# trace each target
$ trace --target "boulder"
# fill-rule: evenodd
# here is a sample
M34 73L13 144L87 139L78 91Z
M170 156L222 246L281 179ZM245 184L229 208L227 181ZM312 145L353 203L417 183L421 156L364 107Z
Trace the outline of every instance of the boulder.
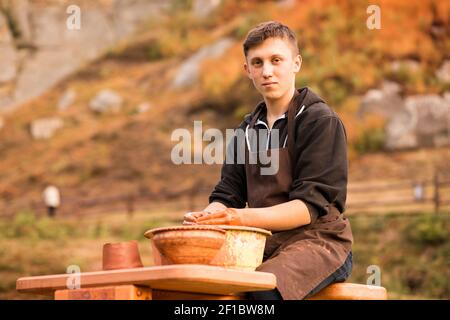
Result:
M7 21L4 15L0 11L0 84L11 81L16 77L17 69L17 56L16 51L8 25Z
M68 75L76 69L76 62L73 58L70 52L63 48L60 52L53 49L43 49L36 52L32 58L25 60L21 68L21 72L17 75L16 86L14 92L14 98L17 103L22 103L34 97L41 95L49 88L57 84L59 80Z
M450 91L446 91L448 92L445 92L443 96L444 100L448 103L450 103Z
M386 125L385 131L386 135L385 142L385 148L389 150L407 149L416 148L419 146L415 130L417 121L416 114L407 110L401 110L392 116Z
M403 69L410 73L414 73L420 70L420 64L418 61L410 59L405 59L407 60L399 60L393 61L390 65L391 70L397 72Z
M34 139L49 139L54 135L55 131L63 127L64 124L62 119L58 117L52 117L46 118L38 119L32 122L30 127L31 129L31 134Z
M171 2L173 1L147 0L115 0L113 10L114 10L113 21L114 32L117 40L122 39L137 31L140 25L141 26L150 20L154 21L160 17L166 11L170 12Z
M206 17L210 14L220 5L222 1L220 0L194 0L192 10L195 17L202 18Z
M450 82L450 60L445 60L440 67L436 70L435 74L438 79L443 82Z
M76 92L70 88L63 93L58 102L58 110L62 111L65 110L69 107L75 102L76 98Z
M200 65L204 60L221 56L234 42L231 38L223 38L212 44L201 49L193 55L186 60L180 67L177 75L174 79L171 86L175 89L180 89L188 87L197 85L198 83Z
M103 113L113 111L111 112L116 112L120 110L122 106L123 100L121 96L114 91L109 89L106 89L101 91L90 101L89 106L92 111L99 113Z
M68 5L67 1L49 1L44 5L38 1L20 0L0 1L0 7L10 13L9 17L17 29L16 42L22 48L18 52L14 52L15 46L5 46L6 40L12 41L12 35L7 29L8 23L2 23L7 20L0 14L0 87L6 81L13 86L10 94L6 95L0 91L0 112L13 109L29 100L42 94L86 63L98 57L110 48L132 34L150 20L154 21L159 20L170 6L170 1L147 0L82 1L81 24L81 29L75 30L65 27L68 16L66 10ZM20 51L25 51L21 56Z
M415 114L416 123L415 123L417 139L420 146L427 147L450 145L450 103L444 98L438 95L418 95L405 98L405 108L412 113Z
M285 9L289 9L294 7L296 3L296 0L278 0L276 3L278 7Z
M369 113L373 113L381 116L388 119L392 117L395 114L403 110L404 106L401 95L401 86L394 82L384 81L380 89L372 89L367 92L362 98L361 103L359 107L358 114L361 117Z
M29 0L15 0L11 1L0 1L0 6L3 6L3 9L9 13L9 17L17 32L16 38L23 44L29 44L31 40L32 36L32 30L30 22L30 18L31 14L30 8L31 8Z
M391 150L400 149L422 147L431 147L450 146L450 101L446 96L442 97L438 95L419 95L407 97L404 101L404 108L396 113L390 118L386 128L386 148Z

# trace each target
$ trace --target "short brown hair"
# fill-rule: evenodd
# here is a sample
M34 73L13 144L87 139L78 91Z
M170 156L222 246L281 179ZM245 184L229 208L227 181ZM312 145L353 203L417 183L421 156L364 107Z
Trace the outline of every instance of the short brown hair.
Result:
M297 39L295 33L287 26L280 23L276 21L269 21L258 24L255 28L251 29L247 35L243 45L244 54L246 57L249 50L254 47L259 45L267 39L270 38L280 38L287 39L292 46L294 50L295 55L299 54Z

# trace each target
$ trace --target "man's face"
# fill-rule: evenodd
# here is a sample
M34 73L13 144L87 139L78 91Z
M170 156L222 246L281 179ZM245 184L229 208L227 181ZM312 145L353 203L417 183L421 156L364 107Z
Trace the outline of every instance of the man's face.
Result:
M280 38L269 38L259 45L250 49L247 54L246 62L244 66L248 76L253 82L257 90L262 94L264 98L271 100L275 100L279 99L290 92L291 88L295 85L295 74L300 70L301 62L301 56L294 54L293 49L287 40Z

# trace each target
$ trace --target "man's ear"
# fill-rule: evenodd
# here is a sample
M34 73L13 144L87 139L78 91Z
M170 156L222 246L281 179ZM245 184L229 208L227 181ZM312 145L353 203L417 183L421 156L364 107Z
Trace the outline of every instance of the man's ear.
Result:
M250 73L247 63L244 63L244 69L246 73L247 77L250 77L248 78L252 79Z
M295 66L294 68L294 72L296 73L300 71L302 62L302 56L299 54L295 57L294 62Z

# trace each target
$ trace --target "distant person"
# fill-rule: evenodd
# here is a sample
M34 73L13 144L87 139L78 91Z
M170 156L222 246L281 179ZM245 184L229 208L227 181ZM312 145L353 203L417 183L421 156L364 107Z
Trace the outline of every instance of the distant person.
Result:
M209 197L210 204L201 212L186 213L185 224L234 225L256 227L271 230L273 234L266 242L263 262L256 270L276 274L277 286L274 290L249 293L249 299L303 299L316 293L332 283L345 281L352 271L352 245L353 239L349 221L344 215L348 181L347 140L344 125L336 113L315 93L309 87L295 88L296 75L300 70L302 59L298 48L296 36L290 28L278 22L271 21L260 24L250 31L243 44L245 62L244 69L263 99L251 114L246 116L239 127L240 132L245 132L245 139L234 136L235 152L227 153L227 161L223 164L221 178ZM259 155L277 154L279 161L278 171L266 176L262 170L265 165L262 160L256 163L246 159L258 159ZM245 163L239 163L228 155L236 155L240 150L245 151ZM254 144L260 136L263 143ZM250 136L250 131L259 133Z
M48 215L50 217L54 217L56 214L57 209L60 205L60 193L57 187L50 185L51 186L47 186L43 192L43 196L46 207L47 205Z
M424 187L422 182L416 182L414 186L414 197L416 201L420 202L424 200Z

